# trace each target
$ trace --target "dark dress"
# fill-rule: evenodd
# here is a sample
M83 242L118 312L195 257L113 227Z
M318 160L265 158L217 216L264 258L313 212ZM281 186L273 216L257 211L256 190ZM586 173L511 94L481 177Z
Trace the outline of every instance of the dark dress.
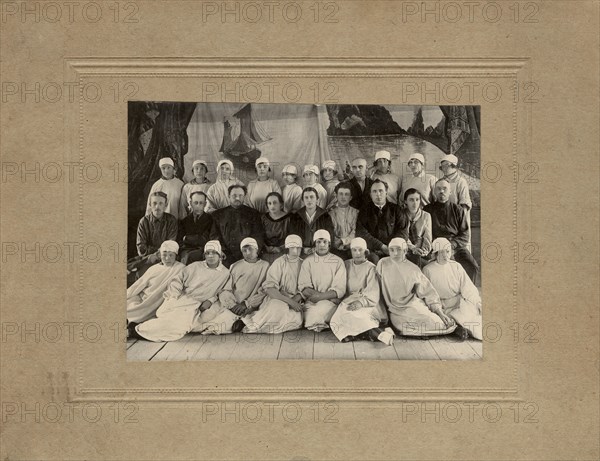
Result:
M267 249L262 253L261 258L265 260L271 264L276 259L285 253L285 239L290 233L291 214L286 214L278 219L274 219L267 213L260 216L265 236L265 247L275 247L279 248L280 252L268 252Z

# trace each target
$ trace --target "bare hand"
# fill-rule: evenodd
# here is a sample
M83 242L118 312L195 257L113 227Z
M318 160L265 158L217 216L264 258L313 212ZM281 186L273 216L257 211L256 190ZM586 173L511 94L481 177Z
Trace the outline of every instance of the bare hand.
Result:
M236 315L241 316L245 315L246 311L246 307L245 305L240 303L231 308L230 311L234 313Z
M305 307L301 304L293 300L291 300L288 304L291 309L297 312L303 312L305 309Z
M212 306L212 302L206 300L199 307L201 311L203 311L207 310Z
M437 312L438 316L442 319L446 327L448 328L454 325L455 323L455 321L440 310L440 311Z
M296 302L296 303L301 304L303 303L303 299L301 295L299 294L295 294L291 299Z
M347 309L351 311L355 311L363 307L361 303L359 301L355 301L353 302L347 306Z

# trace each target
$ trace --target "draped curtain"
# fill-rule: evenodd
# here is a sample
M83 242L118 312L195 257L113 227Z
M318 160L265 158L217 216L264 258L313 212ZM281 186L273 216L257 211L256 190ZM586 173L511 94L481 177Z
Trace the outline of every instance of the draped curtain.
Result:
M138 221L145 214L147 196L152 185L160 176L158 164L161 157L171 157L175 163L177 176L181 177L183 173L182 168L184 157L188 150L188 135L186 130L196 107L196 103L146 102L129 102L128 107L128 250L129 257L135 253L135 231Z
M301 176L303 165L311 163L321 165L323 161L330 159L326 132L329 122L325 106L308 105L250 104L252 121L261 135L266 141L257 144L256 148L261 152L257 155L268 157L271 163L272 177L281 182L281 170L288 163L295 163ZM229 159L234 163L234 175L246 183L256 177L254 160L218 152L222 146L226 123L230 125L232 139L235 140L240 134L240 119L233 116L249 104L229 103L200 103L196 106L187 130L189 141L189 152L184 158L185 173L184 183L192 179L191 166L194 160L199 159L207 161L209 168L209 180L214 181L216 175L215 171L218 160Z

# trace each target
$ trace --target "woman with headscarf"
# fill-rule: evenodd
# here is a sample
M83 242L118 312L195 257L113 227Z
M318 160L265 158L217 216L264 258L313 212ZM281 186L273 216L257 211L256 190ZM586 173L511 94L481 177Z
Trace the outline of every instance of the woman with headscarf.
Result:
M319 332L329 327L329 323L340 301L346 293L346 270L343 260L329 251L331 243L331 237L328 231L321 229L314 232L314 250L303 262L299 274L298 287L305 302L305 310L304 325L307 329Z
M421 201L424 207L434 200L434 191L436 179L434 175L425 172L425 159L423 155L419 153L412 153L409 158L407 165L410 171L410 173L403 175L401 179L401 191L398 198L404 203L403 197L409 189L417 189L421 195Z
M242 318L245 325L242 333L267 333L276 334L298 329L302 327L304 306L302 297L298 288L298 278L302 262L300 256L302 249L302 239L297 235L291 234L285 238L285 248L288 252L275 260L268 270L262 288L267 296L257 311L250 315Z
M195 192L202 192L206 195L211 184L207 177L208 165L206 161L198 159L192 163L192 171L194 178L189 182L183 185L180 201L180 220L184 219L192 210L190 204L191 195Z
M212 212L218 209L224 208L230 205L229 198L229 187L233 185L244 185L243 182L232 176L234 169L233 163L229 160L220 160L217 165L217 177L216 182L209 187L207 194L208 202L206 206L206 212Z
M269 159L265 157L260 157L255 162L255 166L257 174L257 178L249 182L247 187L248 191L246 197L246 205L256 210L262 214L267 213L266 198L269 193L274 192L281 194L281 188L277 181L268 176L271 171Z
M406 259L407 243L403 238L393 238L389 245L390 256L381 259L377 265L377 273L380 279L382 295L390 314L391 323L402 335L422 337L446 334L453 332L456 327L455 322L444 313L442 304L438 295L431 283L423 274L416 265Z
M476 339L482 340L482 329L481 298L477 289L460 264L450 259L452 254L451 244L446 238L436 238L432 245L436 260L428 264L423 270L424 275L428 278L439 295L446 314L454 319L459 325L456 330L457 334L463 339L467 339L469 334Z
M329 160L322 163L321 176L323 183L322 183L327 193L327 202L326 209L329 210L335 206L337 199L335 192L335 188L340 182L338 178L338 172L336 164L334 160Z
M180 272L184 269L185 265L175 260L180 246L173 240L164 241L159 250L160 253L161 263L153 265L131 286L127 290L127 321L139 323L152 318L164 300L163 294L171 280L178 276Z
M383 150L375 152L374 170L371 176L371 180L379 179L387 184L387 200L394 204L399 204L399 195L401 188L401 181L399 177L391 172L391 154L387 151Z
M362 334L372 341L378 340L388 345L393 344L394 334L390 328L385 329L379 328L380 324L387 323L387 316L385 309L380 301L380 288L375 265L366 259L368 252L366 240L359 238L354 238L350 244L352 259L345 261L347 280L346 298L340 303L331 319L330 326L333 332L340 341L345 342L355 340L357 336Z
M205 260L192 263L184 268L177 277L171 281L167 290L164 294L165 301L156 312L156 318L137 324L132 322L127 326L130 336L157 342L179 340L192 330L194 324L210 321L219 313L217 301L219 293L224 290L231 290L231 282L230 271L221 263L222 253L220 242L213 240L206 243L204 250Z
M244 258L236 262L230 266L231 280L231 285L222 291L218 297L218 301L211 307L219 314L207 321L204 317L199 317L193 326L191 331L206 334L226 334L240 331L245 326L241 319L255 311L262 302L266 295L261 288L270 265L258 257L258 243L254 238L246 237L239 245Z

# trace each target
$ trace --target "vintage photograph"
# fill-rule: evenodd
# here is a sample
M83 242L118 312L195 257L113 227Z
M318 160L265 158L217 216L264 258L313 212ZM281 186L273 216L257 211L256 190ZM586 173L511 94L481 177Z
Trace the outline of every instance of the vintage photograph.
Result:
M345 360L477 360L483 358L482 339L480 180L481 123L480 106L348 105L157 102L128 102L128 162L127 359L131 361L340 359Z

